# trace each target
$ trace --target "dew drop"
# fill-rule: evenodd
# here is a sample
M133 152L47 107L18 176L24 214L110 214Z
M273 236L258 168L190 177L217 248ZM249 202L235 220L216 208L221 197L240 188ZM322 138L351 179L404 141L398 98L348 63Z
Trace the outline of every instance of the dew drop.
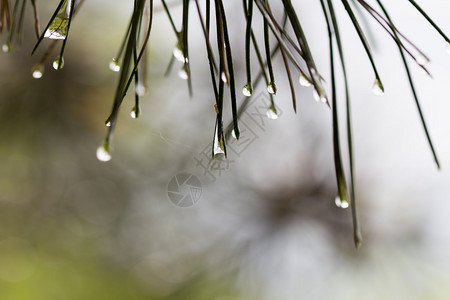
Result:
M181 79L186 80L189 78L189 75L187 71L186 66L183 66L178 73L178 75Z
M142 82L138 82L138 83L135 88L135 91L138 96L144 96L146 94L147 90L147 89L144 83Z
M53 64L53 68L56 70L59 70L63 68L64 66L64 58L61 59L61 65L59 65L60 56L59 56L54 60Z
M345 209L349 207L349 202L345 199L341 199L339 195L337 197L336 195L335 201L335 205L340 208Z
M272 82L267 86L267 90L269 94L275 95L277 92L277 88L274 82Z
M33 78L38 79L42 78L44 73L44 65L39 63L40 64L35 65L31 71L32 73Z
M379 79L376 79L373 85L373 89L372 90L375 95L380 96L384 96L385 92L384 93L384 88L382 84Z
M184 55L181 45L178 43L177 43L173 50L173 55L179 62L183 62L184 63L188 61L186 57Z
M224 83L228 83L228 76L226 72L222 72L221 75L221 79Z
M305 74L301 73L299 78L299 82L301 86L306 87L310 87L312 84L308 78L307 78Z
M424 53L419 51L416 57L418 64L423 66L429 63L430 60L429 59Z
M278 115L275 108L274 107L270 107L267 111L266 114L269 119L274 120L278 119L279 116Z
M58 13L49 25L44 35L45 38L54 39L66 39L68 33L69 25L70 10L72 5L72 0L67 0L63 2Z
M242 92L244 96L249 97L252 95L253 91L251 85L248 83L243 87Z
M10 43L6 43L2 45L2 51L5 53L9 53L11 51L11 47Z
M328 101L328 100L325 94L320 95L315 88L313 91L313 96L316 102L327 103Z
M130 114L133 119L135 119L139 118L140 114L140 108L136 106L134 107L132 108L134 109L132 109Z
M235 139L237 139L236 134L234 128L231 133L232 137Z
M101 143L103 144L97 148L96 155L98 160L104 162L110 161L112 157L110 151L109 147L109 143L105 141L105 142Z
M111 121L106 121L105 124L106 127L111 127L112 124Z
M224 146L219 140L218 127L218 125L216 125L215 132L215 134L213 146L213 158L214 158L225 155L225 151Z
M119 72L121 68L119 62L116 58L114 58L110 61L109 65L109 69L114 72Z

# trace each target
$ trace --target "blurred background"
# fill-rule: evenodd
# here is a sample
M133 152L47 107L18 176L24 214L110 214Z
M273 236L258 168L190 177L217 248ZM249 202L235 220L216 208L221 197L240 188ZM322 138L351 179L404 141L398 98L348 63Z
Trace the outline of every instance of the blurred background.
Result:
M130 96L124 100L115 137L112 162L101 163L94 154L106 133L104 122L110 111L118 76L107 68L119 47L132 10L131 1L87 1L74 21L67 46L64 70L53 71L50 56L43 79L33 79L30 71L40 56L29 58L35 41L32 22L25 23L24 45L0 57L0 299L210 299L214 300L257 299L448 299L450 295L450 177L449 106L450 57L446 52L446 44L421 16L405 1L390 1L386 5L399 29L429 55L432 79L411 64L422 107L442 165L441 172L435 168L395 43L369 19L375 55L386 90L385 97L375 96L371 91L374 80L369 63L339 1L335 1L342 30L351 89L358 206L364 244L360 250L354 250L350 211L336 207L330 108L314 101L311 89L298 87L298 113L294 114L286 78L282 69L276 69L278 95L274 98L280 111L278 120L270 120L264 115L268 105L263 86L258 86L247 113L242 116L243 141L230 141L228 160L211 163L209 156L215 121L214 104L204 46L195 10L191 16L191 59L194 96L189 98L185 82L177 76L178 64L167 78L163 77L176 41L158 1L150 45L148 94L142 99L142 117L134 121L129 115L135 101ZM318 1L297 1L298 13L322 75L329 79L328 43L325 24ZM240 1L227 1L238 87L245 83L242 7ZM442 0L417 1L446 32L450 32L450 2ZM186 178L180 173L199 180L190 186L197 188L192 202L175 202L168 191L184 195L187 187L173 191L173 179ZM41 24L46 23L58 1L41 2ZM181 7L173 0L174 15L180 19ZM230 103L225 101L228 121ZM277 57L274 64L281 65L281 58Z

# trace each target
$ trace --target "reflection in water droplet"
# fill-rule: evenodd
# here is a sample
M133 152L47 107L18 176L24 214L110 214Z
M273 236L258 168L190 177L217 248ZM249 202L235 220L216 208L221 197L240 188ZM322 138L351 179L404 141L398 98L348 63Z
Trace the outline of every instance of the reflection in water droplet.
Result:
M66 39L68 32L68 26L70 14L71 5L73 0L65 0L62 5L58 13L52 21L52 22L49 26L44 35L45 38L54 39Z
M310 87L312 84L308 78L307 78L305 74L301 73L299 78L299 82L301 86L306 87Z
M338 196L336 196L335 201L336 206L340 208L345 209L349 207L349 202L345 199L341 199L338 194Z
M9 53L11 51L11 47L10 43L7 43L2 46L2 51L5 53Z
M109 67L111 71L115 72L119 72L121 68L119 63L117 59L113 58L109 64Z
M53 68L56 70L59 70L63 68L64 66L64 58L61 59L61 65L59 65L60 56L59 56L54 60L53 64Z
M112 123L111 125L111 121L107 120L105 123L106 128L107 127L111 127Z
M267 87L268 94L269 93L273 95L275 95L277 92L277 88L274 82L271 82Z
M242 92L244 96L249 97L251 96L253 91L252 88L248 82L243 88Z
M109 147L109 143L105 141L105 142L101 143L103 144L97 148L96 155L98 160L104 162L110 161L112 157L110 151Z
M181 79L186 80L189 78L189 75L187 71L186 66L183 66L178 73L178 75Z
M372 90L375 95L380 96L384 96L385 92L384 93L384 88L382 84L379 79L376 79L373 85L373 89Z
M270 107L267 111L266 114L269 119L274 120L278 119L279 116L278 115L275 108L274 107Z
M32 70L32 74L33 78L38 79L42 78L44 73L44 65L39 63L40 64L35 65Z

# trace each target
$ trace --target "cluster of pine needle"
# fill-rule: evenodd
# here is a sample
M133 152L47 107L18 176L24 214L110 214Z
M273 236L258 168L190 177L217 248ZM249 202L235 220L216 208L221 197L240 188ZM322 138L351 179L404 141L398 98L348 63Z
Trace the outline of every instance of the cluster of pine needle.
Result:
M245 31L239 32L245 41L245 63L246 83L236 83L233 55L228 27L230 13L226 11L223 0L179 0L168 3L164 0L135 0L131 17L118 53L112 60L109 67L112 71L120 73L111 112L105 123L107 127L107 134L97 151L98 160L105 161L111 160L111 144L121 105L130 87L134 87L135 105L131 112L133 119L140 116L140 98L147 90L145 66L147 62L146 55L152 28L153 16L156 11L164 11L167 15L177 41L168 68L169 72L176 60L182 64L178 75L187 81L188 90L192 95L191 72L189 54L189 31L190 17L200 21L215 101L216 118L211 157L227 154L225 141L232 136L239 140L239 118L245 109L256 85L263 81L267 88L271 103L267 111L268 118L278 118L273 95L278 93L271 59L280 52L291 92L293 111L297 110L294 76L302 87L312 87L314 99L331 107L332 113L334 156L337 185L336 204L342 208L351 207L354 227L354 239L356 246L360 245L361 239L356 210L356 200L354 184L350 98L350 90L344 56L345 46L342 42L338 18L335 12L335 5L343 5L371 65L374 76L373 92L378 95L384 95L383 84L364 29L359 20L363 17L373 18L382 30L392 38L398 48L427 139L438 168L439 162L424 119L408 62L412 61L429 74L425 64L430 60L415 44L399 31L381 0L319 0L328 32L330 63L330 86L325 86L325 81L318 70L300 19L291 0L242 0L242 10L246 23ZM43 31L40 28L37 0L30 0L34 18L34 29L37 39L32 55L46 37L51 40L46 51L32 70L33 78L43 77L45 63L60 42L60 50L53 62L53 69L60 70L64 65L64 52L73 19L85 0L61 0ZM21 44L24 18L28 0L0 0L0 31L7 31L7 39L1 48L5 52L10 52L14 46ZM344 80L346 114L346 143L341 144L339 124L335 58L339 63ZM412 5L450 46L450 40L415 0L404 0L406 5ZM263 29L263 44L259 45L253 29L255 13L262 15ZM233 122L224 129L223 122L224 100L230 101ZM182 6L181 22L175 22L171 12L173 5ZM343 165L342 154L342 144L346 147L349 158L347 166ZM257 75L253 77L251 63L254 58L258 64ZM282 8L283 15L277 16L271 9ZM238 106L237 96L241 89L244 97ZM224 99L225 89L229 90L229 99ZM176 23L182 24L177 28Z

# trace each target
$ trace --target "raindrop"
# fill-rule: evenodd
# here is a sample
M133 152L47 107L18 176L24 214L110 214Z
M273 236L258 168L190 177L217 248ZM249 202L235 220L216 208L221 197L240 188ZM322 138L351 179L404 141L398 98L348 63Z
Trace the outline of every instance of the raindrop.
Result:
M9 53L11 51L11 47L10 43L5 43L7 44L3 44L2 49L3 52L5 53Z
M275 108L274 107L270 107L267 111L266 114L269 119L274 120L278 119L279 116L278 115Z
M216 125L215 132L213 147L213 158L217 158L215 157L218 156L225 155L224 145L220 142L219 137L218 129L218 125Z
M109 143L106 141L102 143L102 145L97 148L96 155L98 160L104 162L110 161L112 157L110 151L109 147Z
M138 96L144 96L146 93L147 89L144 83L140 82L139 81L135 88L135 91Z
M134 109L132 109L130 114L133 119L135 119L139 118L140 114L140 108L136 106L134 107L132 108Z
M237 139L236 134L234 128L231 133L232 137L235 139Z
M328 101L326 95L322 94L320 95L315 88L313 91L313 96L315 100L315 101L325 103L329 102Z
M52 21L45 33L44 37L51 39L66 39L68 32L68 26L70 14L71 5L73 0L65 0L60 9L58 13Z
M178 75L181 79L186 80L189 78L189 75L187 71L186 66L183 66L178 73Z
M301 86L306 87L310 87L312 84L308 78L307 78L305 74L301 73L299 78L299 82Z
M59 70L63 68L64 66L64 58L61 58L61 65L59 64L60 58L60 56L59 56L54 60L53 64L53 68L56 70Z
M114 72L119 72L121 68L119 62L116 58L114 58L110 61L109 66L110 70Z
M423 66L429 63L430 60L429 59L424 53L419 51L417 55L416 59L419 65Z
M384 96L385 92L384 93L384 88L380 80L377 78L374 83L373 88L373 93L378 96Z
M40 64L35 65L32 70L32 74L33 78L38 79L42 78L44 73L44 65L39 63Z
M177 43L173 51L173 56L180 62L184 62L182 63L188 62L188 60L184 55L181 45L178 43Z
M243 88L242 92L244 96L249 97L251 96L253 91L251 86L248 82Z
M335 202L336 206L340 208L345 209L349 207L349 202L345 199L341 199L339 195L337 197L336 195Z
M221 75L221 79L224 83L228 83L228 76L226 72L222 72Z
M272 82L267 86L267 90L269 94L275 95L277 92L277 88L274 82Z

